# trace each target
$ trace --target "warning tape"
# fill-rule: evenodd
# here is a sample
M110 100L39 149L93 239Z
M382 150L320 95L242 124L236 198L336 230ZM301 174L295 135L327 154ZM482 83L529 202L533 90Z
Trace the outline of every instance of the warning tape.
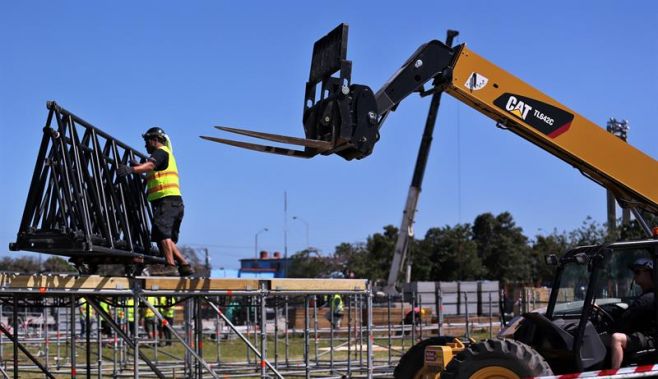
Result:
M577 373L552 376L548 376L534 377L534 379L566 379L589 378L626 378L649 377L658 375L658 364L651 365L628 367L617 369L610 369Z

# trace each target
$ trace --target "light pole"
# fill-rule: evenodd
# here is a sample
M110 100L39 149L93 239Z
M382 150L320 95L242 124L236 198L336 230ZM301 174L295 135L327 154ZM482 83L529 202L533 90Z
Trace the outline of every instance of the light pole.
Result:
M267 228L264 228L260 230L255 234L254 244L255 256L256 259L258 259L258 237L260 233L266 232L270 229Z
M302 222L305 224L306 238L306 244L307 248L310 247L309 240L309 223L303 219L296 216L293 216L292 220L297 220Z

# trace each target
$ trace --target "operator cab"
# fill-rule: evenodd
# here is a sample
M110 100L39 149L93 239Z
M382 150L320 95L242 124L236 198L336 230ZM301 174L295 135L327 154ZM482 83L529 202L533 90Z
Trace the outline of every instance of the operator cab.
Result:
M514 338L535 348L548 362L556 374L581 370L593 370L608 367L609 361L609 338L616 330L620 316L642 292L641 288L633 282L633 271L629 268L640 258L656 260L658 245L658 239L632 242L622 242L606 245L578 247L569 251L560 259L547 309L545 314L535 313L525 314L523 320L513 332ZM627 364L636 363L654 358L654 351L644 351L632 356L627 356Z

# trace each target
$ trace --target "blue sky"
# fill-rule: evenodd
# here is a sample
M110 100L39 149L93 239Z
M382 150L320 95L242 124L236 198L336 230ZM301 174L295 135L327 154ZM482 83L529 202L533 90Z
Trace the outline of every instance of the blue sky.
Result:
M549 2L431 1L403 3L390 1L275 2L163 1L64 2L16 1L0 5L0 171L5 178L0 189L0 244L3 252L16 235L46 116L45 102L51 99L136 149L142 147L141 132L157 124L171 135L181 172L186 211L180 243L209 247L214 267L238 267L238 259L253 256L254 233L267 226L269 231L259 235L260 249L284 251L283 193L288 192L288 253L305 248L305 223L292 219L293 215L308 222L310 244L329 254L338 243L363 241L386 224L399 224L430 98L409 97L387 120L373 155L362 161L347 162L336 156L301 160L255 153L200 140L199 135L227 136L211 127L220 124L302 137L301 113L313 42L343 21L351 25L348 57L353 63L352 81L378 89L419 45L431 39L444 39L448 27L461 32L457 42L465 42L477 52L603 127L609 116L631 120L630 143L654 158L658 157L655 92L658 87L658 3L651 1L553 1ZM416 233L421 238L429 227L471 221L478 213L510 211L527 235L574 229L589 215L601 223L605 220L605 191L568 165L513 134L496 129L492 120L444 95L417 215Z

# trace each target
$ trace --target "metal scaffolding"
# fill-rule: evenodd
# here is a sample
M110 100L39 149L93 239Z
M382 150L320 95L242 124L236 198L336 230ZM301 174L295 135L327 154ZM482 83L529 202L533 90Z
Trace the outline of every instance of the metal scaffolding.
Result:
M272 279L268 280L159 277L139 277L135 278L63 275L31 275L1 274L0 279L0 299L5 311L12 309L8 326L0 325L0 330L13 348L11 359L5 360L4 351L0 351L3 361L1 376L19 378L19 373L32 372L49 378L68 373L73 377L171 377L176 375L195 378L210 377L373 377L372 330L371 318L372 294L365 280ZM321 359L318 326L318 298L335 293L346 297L348 306L364 310L349 313L347 325L327 332L331 340L327 352L331 359ZM184 357L170 356L156 341L140 338L139 324L128 324L118 319L125 316L128 306L132 307L136 319L140 309L148 309L154 314L159 327L170 330L173 342L184 348ZM44 314L43 322L47 324L48 314L56 315L56 330L47 330L35 338L19 322L19 309L38 310ZM241 362L225 362L219 353L223 334L229 334L246 345L246 358ZM175 302L167 305L182 307L185 315L182 327L174 327L163 315L162 308L153 301L162 297L174 298ZM246 315L246 328L235 325L225 313L228 299L239 299L248 305ZM216 355L212 356L205 350L203 320L212 317L218 321L214 338ZM289 307L305 303L303 330L288 327ZM293 356L292 339L304 339L304 352L301 358ZM335 359L339 341L343 348L358 350L358 357L348 350L348 358ZM103 359L103 346L111 346L113 359ZM96 334L92 327L91 309L97 318ZM111 333L102 336L100 322L104 323ZM37 339L41 347L37 353L30 347ZM286 325L280 326L276 316L285 316ZM268 321L268 311L275 313L274 323ZM86 325L84 333L77 328L78 321ZM52 349L57 349L56 362L51 361ZM108 304L115 312L108 312L102 303ZM68 348L69 353L64 359L60 353ZM285 350L285 358L280 356L280 349ZM98 360L92 359L94 347ZM133 305L128 305L128 298L133 299ZM86 311L86 317L79 318Z
M422 303L419 294L411 293L411 302L388 295L375 297L367 281L350 279L219 279L164 277L104 277L100 276L0 274L0 377L102 377L122 378L154 377L215 378L219 377L298 378L355 378L390 377L401 355L417 342L433 335L469 336L476 332L492 335L500 326L497 314L492 314L499 304L489 293L482 296L482 301L489 300L478 314L477 306L464 295L463 299L452 299L437 292L437 301ZM140 311L149 311L153 318L151 332L137 323ZM330 300L337 293L345 303L342 314L335 313ZM444 315L442 310L456 307L461 302L462 314ZM163 311L173 306L180 317L167 318Z

